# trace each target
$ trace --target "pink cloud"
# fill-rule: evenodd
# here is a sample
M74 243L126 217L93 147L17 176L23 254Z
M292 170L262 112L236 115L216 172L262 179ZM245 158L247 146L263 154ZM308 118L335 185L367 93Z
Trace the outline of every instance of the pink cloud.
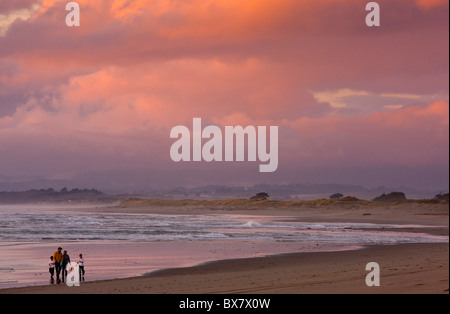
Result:
M171 127L179 124L190 125L193 117L202 117L205 122L221 125L280 125L280 153L286 165L325 166L376 166L404 164L416 167L446 163L448 156L448 101L428 102L448 98L448 10L443 10L448 1L424 1L382 0L382 29L367 29L364 23L365 11L359 0L278 1L264 0L200 0L178 1L146 0L78 1L82 8L82 28L69 28L64 25L66 0L43 0L40 8L26 21L18 20L11 24L5 36L0 38L0 99L9 110L0 111L0 144L6 151L0 158L6 172L21 168L14 160L24 161L24 147L30 146L40 151L42 164L50 152L58 152L67 163L59 162L58 173L74 173L86 164L93 169L99 166L114 168L126 164L145 166L150 162L162 167L174 167L168 161L169 132ZM352 89L370 97L352 98L352 107L338 110L314 97L314 93ZM2 1L0 13L31 5L34 1ZM402 109L388 110L383 102L386 94L419 96L391 101L388 107Z
M303 118L288 124L295 130L298 145L292 142L289 144L297 147L290 150L297 161L303 164L312 165L320 163L360 166L381 165L406 165L416 167L428 164L445 164L448 159L449 123L448 117L450 104L446 101L439 101L425 107L419 106L377 113L365 116L346 117L334 116L317 119Z

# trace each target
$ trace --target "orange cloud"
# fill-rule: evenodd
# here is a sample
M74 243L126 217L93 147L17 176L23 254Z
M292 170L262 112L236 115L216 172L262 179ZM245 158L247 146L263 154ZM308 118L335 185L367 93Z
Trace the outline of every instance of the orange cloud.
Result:
M448 0L416 0L417 5L423 8L429 9L441 6L448 6L449 3Z

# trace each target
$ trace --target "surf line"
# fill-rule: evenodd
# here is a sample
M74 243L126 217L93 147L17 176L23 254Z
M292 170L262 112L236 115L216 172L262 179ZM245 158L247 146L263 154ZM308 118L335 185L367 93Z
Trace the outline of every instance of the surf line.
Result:
M170 155L173 162L199 162L203 161L210 162L232 162L234 161L241 162L245 161L245 151L247 150L247 161L252 162L256 162L258 158L261 163L259 166L259 172L275 172L278 167L278 126L270 126L269 131L269 138L267 138L267 126L261 126L255 127L250 125L245 127L239 126L224 126L224 137L221 128L215 125L209 125L202 129L202 122L201 118L193 118L192 133L188 127L181 125L173 127L170 133L170 139L177 139L172 145L170 149ZM192 140L192 155L191 152L191 138ZM203 139L207 140L203 145ZM269 151L266 150L269 145ZM245 143L247 141L247 149Z

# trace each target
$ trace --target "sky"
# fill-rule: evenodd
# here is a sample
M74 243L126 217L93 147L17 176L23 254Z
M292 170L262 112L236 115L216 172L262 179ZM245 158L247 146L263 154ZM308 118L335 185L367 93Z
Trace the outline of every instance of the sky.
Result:
M65 183L80 187L133 191L165 186L234 185L309 183L359 184L367 187L384 186L403 186L427 190L448 190L449 172L449 2L445 0L378 0L381 10L381 27L369 27L365 24L367 0L79 0L81 19L79 28L65 25L67 0L0 0L0 183L3 190L17 190L21 183L32 182L38 188ZM173 126L182 125L192 128L193 117L201 117L204 125L231 126L279 126L279 163L276 173L259 173L259 162L172 162L169 152L174 140L169 137Z

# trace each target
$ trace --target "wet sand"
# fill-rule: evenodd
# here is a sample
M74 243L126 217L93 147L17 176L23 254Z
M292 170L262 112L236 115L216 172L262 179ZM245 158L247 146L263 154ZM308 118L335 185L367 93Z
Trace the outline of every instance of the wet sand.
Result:
M77 261L78 254L82 253L85 259L86 282L140 276L158 270L172 268L187 267L218 260L258 257L296 252L309 252L334 251L356 249L361 247L354 245L346 245L285 242L249 241L171 241L149 242L70 242L48 243L0 243L0 289L29 286L50 285L50 275L47 271L46 264L50 256L59 245L68 250L71 261Z
M318 293L322 294L333 293L426 293L449 294L449 244L407 244L392 246L377 246L354 251L334 252L300 253L258 258L226 260L213 262L193 267L163 270L146 276L122 279L82 283L80 287L68 287L64 285L32 287L0 290L0 293L31 294L157 294L301 294ZM368 273L364 268L368 262L376 262L380 265L381 287L366 287L365 278Z

